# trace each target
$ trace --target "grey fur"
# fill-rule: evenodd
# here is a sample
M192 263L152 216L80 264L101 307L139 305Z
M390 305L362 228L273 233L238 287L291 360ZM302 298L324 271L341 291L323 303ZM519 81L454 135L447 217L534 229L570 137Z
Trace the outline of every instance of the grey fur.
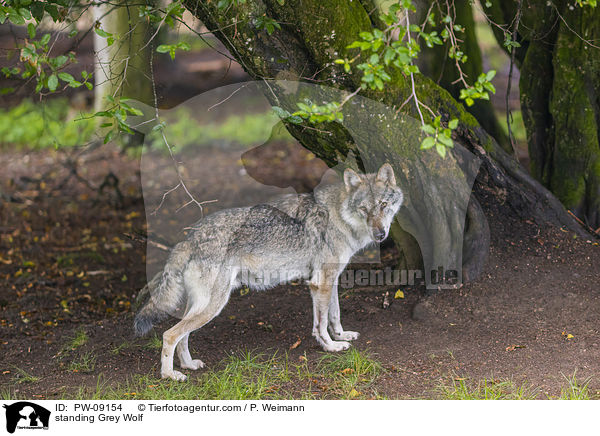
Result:
M397 186L392 168L389 164L384 164L377 173L361 175L348 168L344 174L344 182L317 188L314 193L283 196L272 202L251 207L228 209L207 216L194 225L187 239L174 247L161 274L156 276L147 286L150 297L135 318L135 331L142 335L151 329L152 324L170 314L181 317L181 321L163 334L161 377L185 380L184 374L173 370L173 356L175 346L182 368L196 369L204 366L203 361L191 359L188 347L189 334L207 323L220 313L227 302L231 291L243 285L255 289L268 289L282 282L302 278L309 281L313 303L313 335L325 351L340 351L349 348L348 341L358 338L358 332L344 331L341 325L337 288L337 279L353 255L371 243L378 243L387 237L391 223L403 200L403 194Z

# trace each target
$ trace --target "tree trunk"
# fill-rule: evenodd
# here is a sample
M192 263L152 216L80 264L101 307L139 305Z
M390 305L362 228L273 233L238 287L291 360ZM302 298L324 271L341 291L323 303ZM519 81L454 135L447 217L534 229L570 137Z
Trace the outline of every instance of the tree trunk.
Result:
M140 6L129 5L127 0L121 0L112 4L103 3L92 8L95 20L99 23L102 30L113 35L115 41L109 44L109 38L94 34L95 67L95 101L94 105L97 112L107 107L106 96L133 98L146 104L153 104L152 85L151 78L147 73L149 66L150 45L145 46L148 36L148 27L145 19L139 19Z
M600 7L574 7L568 2L547 2L543 0L523 1L522 17L518 32L518 40L521 45L516 54L517 63L521 70L520 89L523 118L527 133L532 175L556 195L563 204L591 227L595 229L600 227L600 146L599 142L600 124L600 46L597 42L600 37ZM517 10L515 2L493 2L492 10L487 12L492 20L506 27L514 18ZM495 35L500 45L504 43L504 34L495 27Z
M251 76L258 79L294 80L325 85L352 91L360 87L360 75L355 71L348 74L332 61L346 55L346 46L356 39L360 31L370 29L377 21L376 14L368 14L372 9L372 1L331 0L324 2L317 0L256 0L229 7L225 11L218 9L217 2L186 0L185 4L189 11L201 20L227 47L231 53ZM479 177L506 199L515 209L525 216L567 227L583 235L583 231L551 194L532 178L480 126L475 118L445 90L426 77L417 74L415 87L420 99L427 105L442 114L445 121L455 117L460 120L456 141L481 160L484 174ZM444 214L436 215L436 203L443 207L443 197L418 197L424 192L420 175L432 169L431 153L421 152L413 139L412 148L390 136L386 144L375 144L370 152L379 153L396 164L396 174L406 172L408 196L418 206L429 201L433 203L427 211L433 214L426 224L416 213L405 230L417 237L423 257L431 254L434 258L440 246L446 244L457 230L457 224L444 221ZM289 131L305 146L331 166L342 163L351 152L360 159L361 151L348 131L335 123L320 124L318 130L288 124ZM488 250L487 242L476 234L488 227L476 199L472 198L467 213L465 244L462 259L468 262L463 266L463 278L474 278L482 270ZM384 107L396 109L411 95L411 79L397 72L383 91L361 90L359 95L380 103ZM256 29L255 18L266 14L281 24L281 28L270 35L263 29ZM416 244L405 239L406 235L395 230L396 241L406 253L405 258L412 259ZM402 109L416 119L416 112L412 103ZM424 232L430 232L426 244L418 238ZM459 155L447 159L461 160ZM364 162L358 164L368 170Z

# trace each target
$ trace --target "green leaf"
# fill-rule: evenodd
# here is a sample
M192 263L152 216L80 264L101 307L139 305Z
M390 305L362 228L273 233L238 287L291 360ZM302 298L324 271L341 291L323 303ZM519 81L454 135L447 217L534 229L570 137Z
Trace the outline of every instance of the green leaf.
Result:
M44 7L46 11L47 12L48 12L55 22L59 21L59 16L58 9L55 5L51 4L46 4Z
M439 135L441 136L438 136L438 142L442 144L447 147L452 147L453 143L453 142L451 138L443 135Z
M423 139L423 140L420 148L424 150L432 148L435 144L436 143L435 138L431 136L428 136Z
M94 29L95 33L101 37L106 38L110 37L112 34L107 32L102 29L98 27Z
M107 144L113 137L115 133L115 130L112 130L108 132L104 139L104 144Z
M171 47L171 45L161 44L163 45L159 45L156 49L157 52L162 53L167 53L170 51Z
M65 72L60 72L59 74L58 72L58 77L62 80L68 83L70 83L74 81L74 77L70 74Z
M430 135L434 135L436 134L436 130L432 125L428 124L425 124L421 126L421 130L423 130L426 134Z
M11 23L17 25L21 25L25 24L25 22L24 18L20 15L13 11L8 14L8 18Z
M30 11L26 8L19 8L19 13L25 20L29 20L31 19L31 15Z
M36 30L35 26L31 23L29 23L27 27L28 34L30 38L31 39L35 38L36 34Z
M436 150L439 155L443 158L445 158L446 152L446 147L438 143L437 145L436 143Z
M361 47L362 43L359 41L354 41L349 45L345 48L348 49L357 48Z
M32 14L32 16L38 23L42 20L44 13L44 5L40 2L35 2L30 6L30 10Z
M48 79L47 85L49 90L51 91L55 91L58 85L58 79L56 75L54 74L52 74Z
M459 120L457 119L452 119L448 124L449 129L453 130L457 128Z
M45 33L41 39L40 38L40 43L43 45L47 45L50 40L51 36L48 32L46 35Z
M371 32L365 31L359 33L359 36L363 39L370 42L371 41L373 41L374 37Z

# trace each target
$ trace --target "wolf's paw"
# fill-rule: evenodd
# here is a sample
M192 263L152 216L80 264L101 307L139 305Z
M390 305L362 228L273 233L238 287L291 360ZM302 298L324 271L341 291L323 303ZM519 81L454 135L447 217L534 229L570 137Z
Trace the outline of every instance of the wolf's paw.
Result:
M194 359L189 362L185 363L181 363L181 368L193 370L198 370L196 369L204 368L205 366L204 362L198 359Z
M188 377L182 373L178 371L175 370L169 373L161 373L161 376L163 379L168 378L172 379L176 381L185 381Z
M332 341L331 344L324 346L324 350L328 352L337 352L346 350L351 347L349 342L341 341Z
M335 333L332 335L334 339L344 341L350 341L358 339L358 337L361 335L357 332L353 331L343 331L342 333L338 334Z

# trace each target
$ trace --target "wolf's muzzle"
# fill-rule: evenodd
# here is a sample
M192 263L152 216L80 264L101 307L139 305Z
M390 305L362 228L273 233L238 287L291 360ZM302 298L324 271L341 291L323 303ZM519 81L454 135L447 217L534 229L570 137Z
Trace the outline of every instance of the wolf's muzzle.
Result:
M381 242L386 238L387 234L386 234L385 230L384 230L377 229L373 231L373 236L376 242Z

